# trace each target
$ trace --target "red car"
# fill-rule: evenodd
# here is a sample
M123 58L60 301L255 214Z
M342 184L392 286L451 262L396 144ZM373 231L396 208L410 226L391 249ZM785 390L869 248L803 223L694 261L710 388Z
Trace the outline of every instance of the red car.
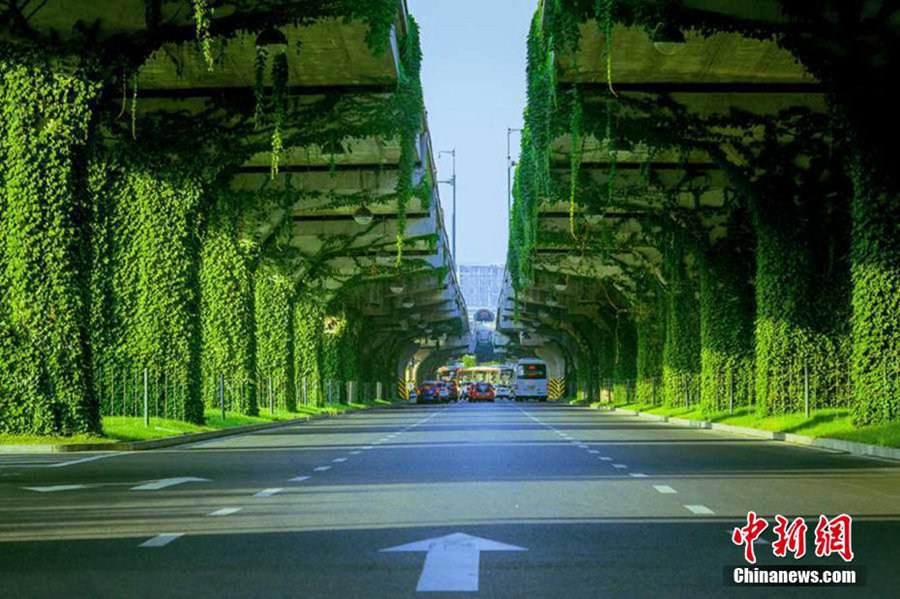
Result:
M493 402L495 395L494 389L492 384L485 382L474 383L470 388L469 393L469 400L473 402L476 401L484 401Z

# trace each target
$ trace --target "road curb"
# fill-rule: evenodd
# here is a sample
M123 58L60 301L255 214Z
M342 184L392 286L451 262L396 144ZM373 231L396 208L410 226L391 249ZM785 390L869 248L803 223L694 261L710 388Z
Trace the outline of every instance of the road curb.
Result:
M604 411L617 412L659 422L665 422L686 427L716 430L733 434L806 446L847 453L867 457L873 457L900 461L900 449L836 439L812 437L787 433L776 432L711 422L678 418L606 406L600 406L594 409Z
M207 440L307 423L311 421L342 417L375 409L386 409L403 408L403 404L381 405L358 410L329 414L310 415L280 422L264 423L197 433L184 434L180 436L133 442L68 444L0 445L0 454L48 454L90 452L136 452L175 446Z

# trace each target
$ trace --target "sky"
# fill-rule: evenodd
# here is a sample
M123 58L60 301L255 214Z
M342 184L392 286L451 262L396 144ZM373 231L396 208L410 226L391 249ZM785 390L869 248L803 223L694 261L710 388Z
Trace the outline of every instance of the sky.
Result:
M409 11L420 25L423 54L422 80L434 152L456 148L457 190L457 264L472 265L505 264L508 234L507 203L507 128L521 128L526 98L526 45L528 29L538 0L408 0ZM451 232L453 188L442 183L440 190L449 236ZM445 155L436 160L440 180L449 180L452 175L452 157ZM514 132L512 139L513 160L518 156L519 134Z

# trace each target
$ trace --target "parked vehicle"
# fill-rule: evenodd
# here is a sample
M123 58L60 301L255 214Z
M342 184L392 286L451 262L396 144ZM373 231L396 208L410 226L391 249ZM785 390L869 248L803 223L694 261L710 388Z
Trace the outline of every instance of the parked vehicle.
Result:
M495 392L492 384L485 382L476 382L470 390L469 397L470 402L483 401L493 402L495 397Z

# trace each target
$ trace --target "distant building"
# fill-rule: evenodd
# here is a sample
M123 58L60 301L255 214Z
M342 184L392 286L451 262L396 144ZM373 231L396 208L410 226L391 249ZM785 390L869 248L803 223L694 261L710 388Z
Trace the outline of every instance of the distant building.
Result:
M494 359L495 311L498 305L503 281L504 268L498 264L489 266L459 266L459 278L460 286L466 302L474 343L474 353L479 363L490 361Z
M483 310L495 311L498 305L500 292L502 287L504 270L503 266L498 265L482 266L470 266L460 265L459 270L459 280L461 289L467 305L470 321L474 318L476 312Z

